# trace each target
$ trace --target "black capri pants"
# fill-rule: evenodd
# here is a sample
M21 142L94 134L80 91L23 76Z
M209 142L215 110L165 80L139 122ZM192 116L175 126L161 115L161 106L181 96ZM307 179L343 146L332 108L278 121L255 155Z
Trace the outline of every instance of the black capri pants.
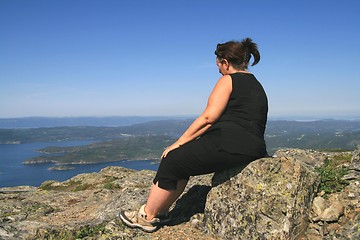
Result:
M212 141L211 136L205 135L204 136L190 142L180 147L169 152L167 156L161 160L157 173L153 181L154 184L158 183L158 187L167 190L172 190L176 189L178 180L188 180L190 176L193 176L212 173L243 164L249 163L257 158L253 157L247 156L246 155L234 154L223 151Z

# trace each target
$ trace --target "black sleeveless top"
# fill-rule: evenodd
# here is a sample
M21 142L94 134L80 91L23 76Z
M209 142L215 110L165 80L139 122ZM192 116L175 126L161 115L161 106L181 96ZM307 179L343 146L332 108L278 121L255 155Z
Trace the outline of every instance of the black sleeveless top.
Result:
M239 73L235 73L230 75L232 79L232 91L227 106L219 119L205 134L223 151L250 156L258 158L267 156L264 134L267 120L268 103L266 94L262 86L258 81L253 74Z

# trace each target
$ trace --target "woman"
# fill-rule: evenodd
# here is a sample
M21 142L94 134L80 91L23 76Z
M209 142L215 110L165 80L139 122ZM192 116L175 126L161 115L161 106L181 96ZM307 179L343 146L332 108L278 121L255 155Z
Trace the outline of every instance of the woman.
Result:
M153 183L147 203L137 211L124 211L120 213L120 217L125 224L131 227L137 227L148 232L156 231L159 225L165 222L168 210L184 190L190 176L206 174L250 162L267 155L264 134L267 118L268 105L265 91L254 75L247 71L248 66L252 55L254 59L252 65L253 66L259 62L260 56L257 46L249 37L240 42L236 41L230 41L222 44L218 44L215 52L216 58L216 64L222 76L218 81L209 97L207 106L203 113L195 120L177 141L165 149L161 157L161 162Z

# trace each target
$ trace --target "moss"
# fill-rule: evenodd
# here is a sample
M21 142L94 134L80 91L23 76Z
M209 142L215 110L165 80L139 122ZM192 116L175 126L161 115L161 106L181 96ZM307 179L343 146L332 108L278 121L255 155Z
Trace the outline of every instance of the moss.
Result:
M109 177L105 177L107 178L102 182L103 186L103 188L108 189L118 189L122 187L117 183L113 182L118 179L112 176Z
M77 239L81 239L87 237L97 236L103 234L105 230L106 223L102 223L98 225L86 225L80 228L75 234L75 238Z
M64 239L71 240L75 240L75 239L72 232L66 229L53 229L45 228L41 228L37 230L36 235L32 238L30 239L47 240L57 240Z
M333 161L338 165L350 163L352 158L352 154L350 153L346 154L345 152L344 154L336 155L333 157Z
M106 182L108 183L104 183L103 188L108 189L117 189L121 188L119 184L112 182Z
M77 186L76 187L73 191L82 191L90 189L92 189L92 186L88 184L81 184L81 183Z
M86 225L76 229L71 229L63 228L59 229L45 228L41 228L37 230L36 235L33 239L59 240L62 239L70 240L85 239L98 239L99 236L103 235L107 222L105 222L95 225Z
M48 181L43 183L39 188L40 189L50 191L50 190L63 191L81 191L90 189L93 187L90 185L85 183L85 184L79 181L70 180L66 185L53 186L54 181Z
M39 187L39 189L48 191L50 190L54 190L54 187L51 185L57 181L46 181L42 183Z

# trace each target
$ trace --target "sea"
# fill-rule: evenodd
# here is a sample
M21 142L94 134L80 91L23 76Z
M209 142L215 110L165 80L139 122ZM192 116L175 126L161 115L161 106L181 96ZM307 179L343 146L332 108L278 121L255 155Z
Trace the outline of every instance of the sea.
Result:
M59 171L53 170L48 170L48 168L54 166L54 163L49 163L29 165L24 165L23 162L31 158L41 155L42 153L38 152L39 149L51 146L61 146L65 147L70 146L81 146L96 142L96 140L83 140L79 141L42 142L22 144L0 144L0 187L29 186L33 186L37 187L41 185L41 183L47 180L65 181L76 175L83 173L99 172L102 169L108 166L119 166L136 170L144 170L144 169L156 171L159 165L150 160L125 161L127 160L114 162L91 164L71 165L75 169Z
M41 155L38 150L49 146L80 146L96 142L102 140L83 140L79 141L42 142L22 144L0 144L0 187L26 186L38 186L43 182L47 180L65 181L78 174L85 173L97 172L108 166L119 166L131 169L138 170L147 169L157 171L158 165L149 160L127 161L122 161L96 164L76 165L72 165L75 169L62 171L48 170L48 168L55 165L51 163L31 165L24 165L23 162L31 158ZM189 119L190 116L159 117L155 116L153 117L86 117L64 118L31 117L27 118L18 118L4 119L0 118L0 129L23 128L52 127L65 126L129 126L129 125L167 119ZM308 121L313 118L305 117L297 118L285 117L279 117L279 119ZM359 114L355 115L340 119L355 120L360 120Z

